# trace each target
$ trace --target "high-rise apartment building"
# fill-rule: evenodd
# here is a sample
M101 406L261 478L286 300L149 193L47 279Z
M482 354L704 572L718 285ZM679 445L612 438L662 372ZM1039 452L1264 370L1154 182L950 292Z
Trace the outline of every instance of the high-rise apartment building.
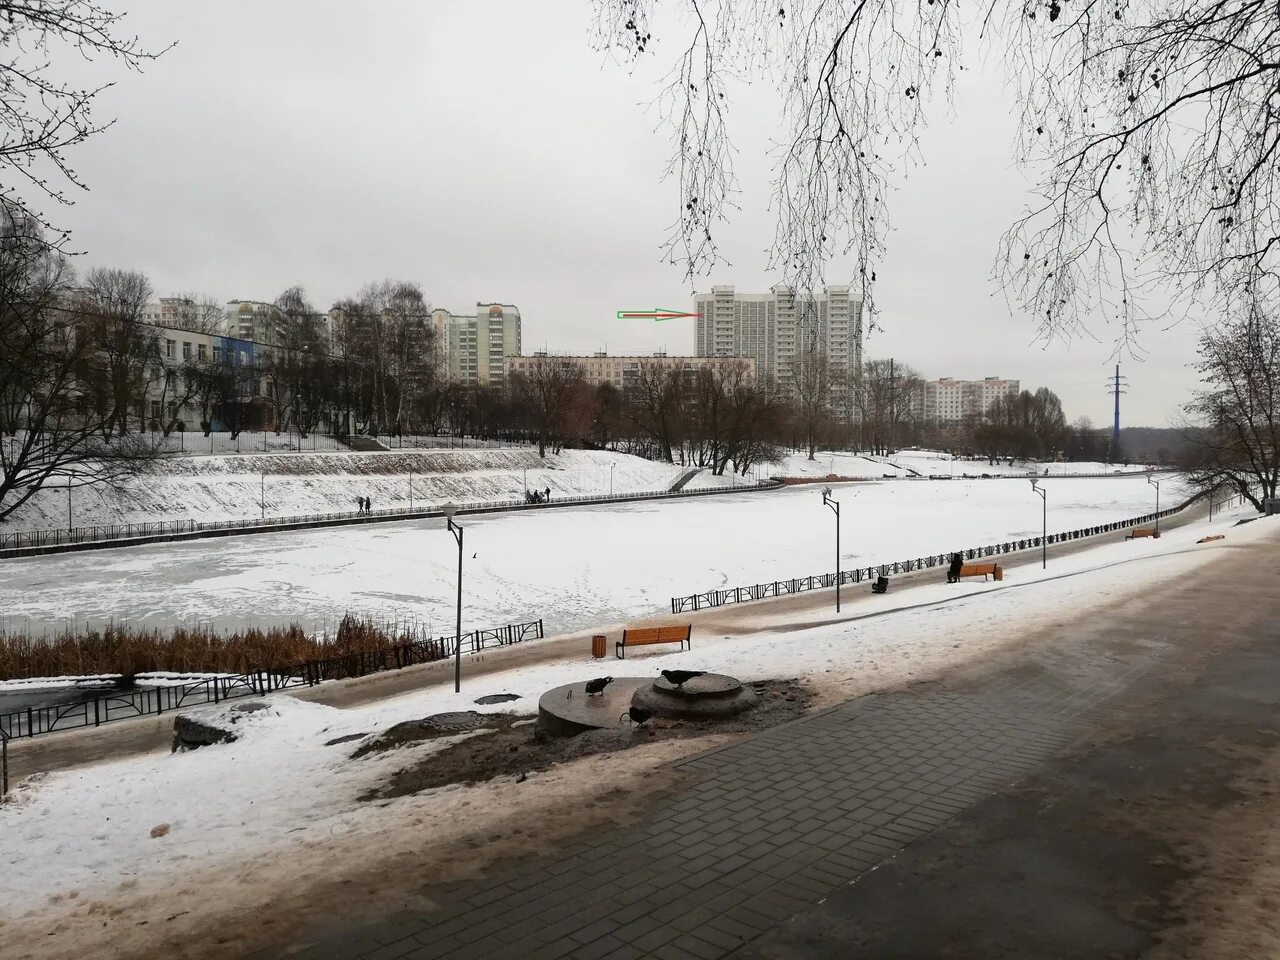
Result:
M264 302L232 300L227 302L225 310L225 328L228 335L236 338L266 343L275 342L275 325L280 313L274 304Z
M474 316L452 314L445 310L434 310L431 318L437 334L437 344L443 344L443 356L449 379L456 382L495 385L504 381L508 357L520 356L521 350L521 319L519 309L512 305L495 303L477 303Z
M797 297L793 288L780 285L763 294L738 293L732 285L714 286L710 292L696 295L696 351L699 356L737 356L754 358L758 376L774 380L785 389L790 384L796 359L811 351L823 353L834 368L846 375L848 384L857 381L862 361L862 300L850 294L849 286L827 286L819 297Z
M988 377L982 380L973 381L942 378L921 383L913 402L914 412L917 418L925 421L948 422L960 422L968 418L983 415L998 397L1010 395L1016 396L1020 390L1020 381Z

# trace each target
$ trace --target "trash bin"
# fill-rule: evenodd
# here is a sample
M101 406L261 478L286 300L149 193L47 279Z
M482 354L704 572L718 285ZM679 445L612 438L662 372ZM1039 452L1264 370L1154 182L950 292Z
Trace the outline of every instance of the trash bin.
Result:
M591 648L593 658L598 659L604 658L606 654L606 643L607 637L604 635L593 635Z

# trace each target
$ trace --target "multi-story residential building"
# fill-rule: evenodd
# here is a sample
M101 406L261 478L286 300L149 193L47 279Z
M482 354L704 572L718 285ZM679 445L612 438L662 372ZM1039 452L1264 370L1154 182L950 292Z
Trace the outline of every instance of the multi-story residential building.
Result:
M942 378L921 383L913 399L913 412L918 420L939 422L961 422L968 418L983 415L998 397L1019 394L1020 381L988 377L977 381Z
M280 314L274 304L248 300L232 300L227 302L225 310L225 328L228 335L241 339L267 343L275 342L275 326Z
M818 297L797 297L793 288L780 285L763 294L739 293L729 284L696 296L696 354L701 357L737 356L754 358L759 377L775 381L786 390L791 385L794 363L808 351L821 351L847 384L855 383L860 373L862 358L862 300L850 294L849 286L828 286Z
M592 387L607 383L625 393L635 386L643 369L674 369L691 376L702 370L724 371L736 366L742 366L750 378L755 379L757 371L754 357L714 357L668 356L664 351L646 355L610 356L601 351L590 356L556 355L548 357L547 353L539 352L531 356L512 357L508 359L508 372L512 374L525 373L541 362L551 361L577 365L582 371L585 379Z
M438 335L443 329L444 355L449 379L456 382L495 385L504 382L508 359L521 354L521 319L519 309L509 304L477 302L474 316L452 314L444 310L435 310L431 316Z

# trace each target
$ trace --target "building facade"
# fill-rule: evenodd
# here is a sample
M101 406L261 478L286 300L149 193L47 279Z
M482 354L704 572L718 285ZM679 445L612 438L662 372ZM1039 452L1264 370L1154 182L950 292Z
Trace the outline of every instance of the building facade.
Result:
M1020 390L1020 381L988 377L981 380L960 380L945 378L922 382L916 393L913 404L913 412L919 420L938 422L961 422L972 417L981 417L996 399L1002 396L1016 396Z
M664 351L649 355L611 356L601 351L590 356L580 355L549 355L540 352L530 356L513 357L508 359L509 372L513 374L526 373L540 362L552 361L579 366L587 383L593 386L610 384L625 394L638 383L642 370L659 368L677 370L690 377L701 371L724 372L736 366L743 366L748 377L756 380L757 370L754 357L718 357L668 356Z
M784 389L788 389L796 359L811 351L821 351L848 384L856 383L862 364L862 300L850 294L849 286L827 286L819 297L797 297L793 288L779 285L762 294L739 293L730 285L713 287L710 292L696 295L696 354L701 357L732 356L753 358L759 377L777 382Z
M275 305L266 302L233 300L227 302L225 309L225 331L231 337L265 343L275 342L275 325L280 313Z
M477 302L474 316L453 314L445 310L432 311L432 322L437 332L437 344L443 343L443 358L449 381L492 386L504 383L509 359L521 355L521 316L517 307L507 304Z

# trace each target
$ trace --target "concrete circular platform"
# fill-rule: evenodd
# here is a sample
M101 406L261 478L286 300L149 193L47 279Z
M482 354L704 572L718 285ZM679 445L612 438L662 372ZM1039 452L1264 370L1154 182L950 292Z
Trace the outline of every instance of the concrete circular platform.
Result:
M585 682L562 685L547 691L540 697L537 728L553 736L572 736L589 730L617 728L632 703L632 698L637 689L652 683L648 677L616 677L600 695L590 696L585 692Z
M662 677L636 689L631 702L636 706L649 710L656 716L673 719L709 719L730 718L753 708L758 702L757 695L734 677L709 673L689 680L679 688Z

